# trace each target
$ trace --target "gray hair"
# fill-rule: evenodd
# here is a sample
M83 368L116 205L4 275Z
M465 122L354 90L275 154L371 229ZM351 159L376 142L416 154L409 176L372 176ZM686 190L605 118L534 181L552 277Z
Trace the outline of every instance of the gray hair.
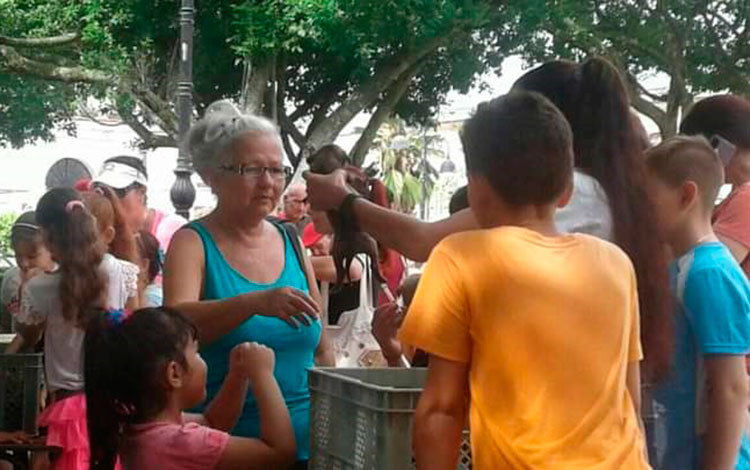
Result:
M206 169L217 168L226 163L231 157L228 151L231 146L239 137L249 134L270 135L274 136L280 140L279 132L277 126L266 118L250 114L243 114L228 100L220 100L213 103L207 108L203 118L192 126L187 137L189 150L194 167L198 171Z

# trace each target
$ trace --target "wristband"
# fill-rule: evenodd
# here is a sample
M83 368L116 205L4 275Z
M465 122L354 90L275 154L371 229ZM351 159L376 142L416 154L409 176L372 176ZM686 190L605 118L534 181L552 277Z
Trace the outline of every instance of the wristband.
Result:
M347 195L340 206L339 211L342 215L344 217L351 220L352 219L356 220L353 211L353 206L354 202L358 199L365 199L360 194L352 192Z

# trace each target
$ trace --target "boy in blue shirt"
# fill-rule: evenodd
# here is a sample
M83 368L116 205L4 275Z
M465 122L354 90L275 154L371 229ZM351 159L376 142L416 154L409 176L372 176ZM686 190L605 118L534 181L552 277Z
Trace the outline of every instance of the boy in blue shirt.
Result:
M672 289L678 305L675 317L675 348L671 374L664 383L658 384L650 397L657 417L654 428L648 437L652 463L657 470L678 469L730 470L750 468L750 442L744 429L748 415L748 382L744 357L750 350L750 284L727 248L718 241L711 228L711 213L720 188L724 181L724 170L718 157L705 139L692 137L675 137L647 152L648 184L662 232L676 259L671 265Z

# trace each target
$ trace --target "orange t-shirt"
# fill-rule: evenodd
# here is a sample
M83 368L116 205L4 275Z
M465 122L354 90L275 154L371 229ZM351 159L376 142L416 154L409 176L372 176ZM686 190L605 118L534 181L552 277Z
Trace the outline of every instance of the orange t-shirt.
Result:
M750 182L735 189L715 210L713 216L713 228L716 234L723 236L750 248ZM746 275L750 276L750 255L739 263Z
M569 469L649 469L644 454L644 441L626 384L627 365L641 359L637 295L634 271L628 257L614 245L586 235L548 237L520 227L505 227L461 233L448 237L433 250L400 333L400 340L448 360L470 363L470 421L474 469L485 470L532 468Z

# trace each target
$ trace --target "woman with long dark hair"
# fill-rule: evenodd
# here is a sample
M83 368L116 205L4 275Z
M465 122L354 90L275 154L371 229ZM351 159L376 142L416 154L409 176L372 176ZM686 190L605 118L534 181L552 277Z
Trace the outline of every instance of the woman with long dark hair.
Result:
M569 232L585 232L614 241L631 257L638 278L644 355L644 377L648 380L662 376L668 371L671 349L671 308L666 261L654 221L654 217L642 183L644 170L642 137L638 129L633 125L628 97L621 77L615 67L603 58L593 58L581 64L567 61L553 61L530 71L517 81L513 88L541 93L555 104L570 122L574 136L575 161L574 190L571 204L557 214L558 227ZM445 220L429 223L379 207L358 198L351 206L362 228L386 245L415 260L425 260L434 246L443 238L452 233L479 228L470 210L464 210ZM338 172L325 176L307 174L309 200L315 210L337 210L349 194L344 172Z

